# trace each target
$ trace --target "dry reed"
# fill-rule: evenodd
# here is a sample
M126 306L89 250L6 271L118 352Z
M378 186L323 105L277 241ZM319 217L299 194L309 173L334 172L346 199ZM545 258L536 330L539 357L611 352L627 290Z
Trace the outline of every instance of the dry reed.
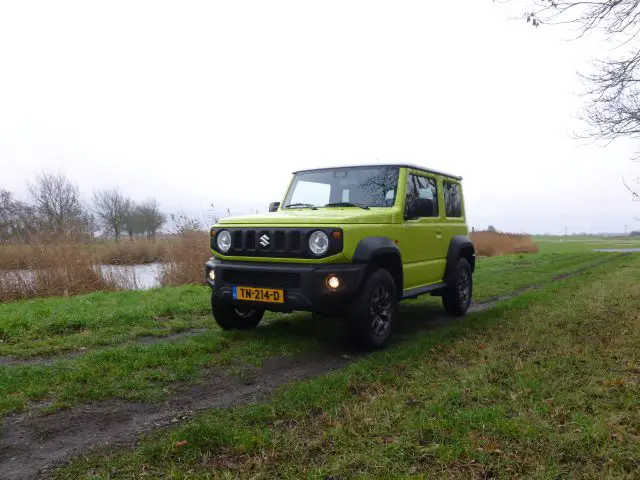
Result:
M540 250L529 235L513 234L509 233L485 231L471 233L471 238L476 249L476 254L480 256L493 256L520 253L536 253Z
M93 255L98 263L105 265L130 265L154 263L162 261L166 253L166 242L162 240L135 239L132 241L124 238L120 243L81 242L77 243L39 240L29 244L0 246L0 269L5 270L32 269L38 267L56 266L59 262L54 258L42 258L34 259L34 248L41 246L60 248L64 248L66 252L72 251L78 256L89 254Z
M122 273L108 272L103 272L95 255L85 248L80 248L76 245L58 245L53 244L31 244L21 247L27 259L25 263L26 269L0 271L0 301L10 301L29 298L53 296L65 296L81 294L101 290L108 290L125 289L131 287L133 279Z
M209 237L207 233L198 231L186 231L174 237L167 239L166 251L163 263L160 272L160 284L163 286L171 286L187 284L201 284L205 283L204 274L204 265L210 256L209 243Z
M96 250L99 256L100 263L107 265L130 265L154 263L162 261L166 255L167 242L163 240L154 241L145 239L135 239L132 241L128 240L124 240L118 243L112 243L99 246Z

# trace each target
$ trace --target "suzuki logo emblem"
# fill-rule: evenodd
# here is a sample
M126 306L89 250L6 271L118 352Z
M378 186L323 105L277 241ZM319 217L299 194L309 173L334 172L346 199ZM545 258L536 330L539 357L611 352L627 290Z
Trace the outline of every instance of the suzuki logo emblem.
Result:
M267 247L270 245L270 239L268 235L265 234L260 237L260 242L261 246L266 248Z

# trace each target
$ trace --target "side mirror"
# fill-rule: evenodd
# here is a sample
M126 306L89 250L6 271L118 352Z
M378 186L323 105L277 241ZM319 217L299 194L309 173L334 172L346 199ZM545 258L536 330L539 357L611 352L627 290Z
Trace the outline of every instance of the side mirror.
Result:
M278 209L280 205L280 202L273 202L269 204L269 212L276 212Z
M406 218L408 219L424 217L430 217L434 216L434 204L432 199L415 198L412 202L407 205L406 212Z

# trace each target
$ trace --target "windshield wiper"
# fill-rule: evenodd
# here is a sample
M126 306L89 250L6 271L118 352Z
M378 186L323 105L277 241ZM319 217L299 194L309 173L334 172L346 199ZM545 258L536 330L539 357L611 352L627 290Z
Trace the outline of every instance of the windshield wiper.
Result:
M315 205L307 203L293 203L291 204L286 205L282 208L297 208L295 207L309 208L313 210L317 210L317 208Z
M359 203L345 202L333 202L335 203L330 203L323 206L326 207L358 207L367 210L370 208L366 205L360 204Z

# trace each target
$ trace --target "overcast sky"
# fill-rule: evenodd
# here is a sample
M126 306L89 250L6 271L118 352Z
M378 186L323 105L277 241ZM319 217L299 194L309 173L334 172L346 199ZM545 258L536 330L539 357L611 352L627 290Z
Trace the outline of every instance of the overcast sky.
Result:
M136 200L157 197L164 208L205 216L211 202L217 210L243 214L281 199L293 169L350 163L411 162L462 175L470 225L480 229L492 224L502 230L538 232L617 231L639 227L640 204L632 202L620 179L640 176L640 165L628 160L636 146L624 141L603 148L574 141L570 134L581 126L574 116L580 103L577 71L593 56L605 51L594 39L567 43L568 32L548 27L533 29L521 21L509 20L506 8L487 0L461 0L454 2L301 1L105 2L39 2L0 0L0 185L27 199L26 182L43 170L62 172L78 184L87 200L94 189L117 185Z

